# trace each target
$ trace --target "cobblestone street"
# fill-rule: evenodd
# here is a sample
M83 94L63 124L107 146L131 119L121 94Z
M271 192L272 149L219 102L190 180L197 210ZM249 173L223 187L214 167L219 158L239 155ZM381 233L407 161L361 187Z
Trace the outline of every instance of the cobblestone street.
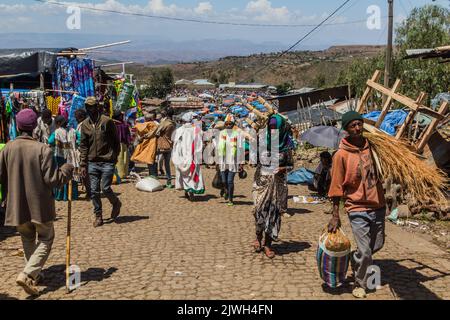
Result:
M72 262L81 268L81 287L69 294L65 294L65 246L67 203L57 203L58 219L55 224L56 237L52 252L44 270L45 281L42 295L37 299L353 299L349 285L333 291L324 288L317 269L315 254L319 237L330 216L324 213L325 205L301 205L289 200L289 218L283 218L280 239L274 246L277 256L272 260L253 252L254 228L252 210L251 186L253 169L246 180L236 179L236 205L230 208L211 186L214 169L204 169L207 190L205 195L197 197L196 202L189 202L181 191L169 190L153 193L137 192L132 182L112 187L123 203L122 212L116 223L107 223L99 228L93 229L92 203L82 200L73 203L72 235ZM411 234L387 222L385 247L375 256L375 262L381 269L382 288L368 295L368 299L450 299L450 264L449 253L418 235ZM19 235L1 232L0 237L0 299L26 298L23 290L14 283L23 265L23 258L14 253L22 246ZM309 194L305 186L289 186L290 195ZM346 216L342 216L345 233L352 235ZM109 218L110 206L104 198L104 218Z

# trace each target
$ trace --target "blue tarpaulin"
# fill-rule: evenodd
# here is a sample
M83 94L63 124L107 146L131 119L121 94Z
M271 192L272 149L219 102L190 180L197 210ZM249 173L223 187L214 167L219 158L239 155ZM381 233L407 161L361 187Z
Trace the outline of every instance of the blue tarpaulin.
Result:
M408 114L406 111L400 109L394 110L389 112L385 117L380 127L380 129L393 136L396 132L396 126L403 124ZM370 120L377 121L382 111L373 111L369 113L362 116Z
M252 105L259 111L263 112L267 112L267 109L260 103L256 101L255 101L251 103L253 104Z
M289 173L287 177L287 180L288 184L306 184L311 185L313 184L314 174L313 172L303 167Z

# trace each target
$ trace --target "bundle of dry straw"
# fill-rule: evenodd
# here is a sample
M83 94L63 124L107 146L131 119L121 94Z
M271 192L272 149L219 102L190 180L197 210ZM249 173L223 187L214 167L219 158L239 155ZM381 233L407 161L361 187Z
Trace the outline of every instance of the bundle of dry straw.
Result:
M413 201L424 205L428 204L445 205L447 201L443 190L447 187L447 179L444 173L439 169L434 166L427 163L419 158L416 154L412 152L407 144L392 137L384 134L374 133L364 133L364 136L368 139L374 150L380 162L382 174L384 178L391 176L395 182L401 185L404 189L405 193Z

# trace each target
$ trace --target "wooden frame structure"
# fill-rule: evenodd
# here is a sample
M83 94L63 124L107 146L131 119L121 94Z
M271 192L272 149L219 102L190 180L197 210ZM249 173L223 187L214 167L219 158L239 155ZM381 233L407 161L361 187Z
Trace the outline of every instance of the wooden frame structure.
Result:
M367 86L363 95L358 103L356 111L362 114L366 107L369 99L373 93L377 92L381 94L385 97L380 116L374 126L378 129L390 109L392 103L397 102L409 108L410 111L401 127L399 128L395 137L397 139L401 139L411 124L413 120L418 113L423 113L432 117L433 119L418 139L417 141L413 141L412 144L418 153L422 153L431 136L439 123L444 118L450 104L446 101L441 104L438 111L435 111L423 105L426 98L426 93L422 92L419 95L416 100L410 98L397 92L401 85L401 80L397 79L392 88L387 88L380 84L378 82L381 76L381 70L376 70L371 79L366 82Z

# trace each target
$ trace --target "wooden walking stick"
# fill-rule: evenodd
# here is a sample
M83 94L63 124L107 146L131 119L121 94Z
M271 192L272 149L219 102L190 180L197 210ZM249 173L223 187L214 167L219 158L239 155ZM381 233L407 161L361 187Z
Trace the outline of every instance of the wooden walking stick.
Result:
M72 200L72 180L70 180L68 184L68 210L67 225L66 246L66 293L70 293L70 252L71 230L71 222Z

